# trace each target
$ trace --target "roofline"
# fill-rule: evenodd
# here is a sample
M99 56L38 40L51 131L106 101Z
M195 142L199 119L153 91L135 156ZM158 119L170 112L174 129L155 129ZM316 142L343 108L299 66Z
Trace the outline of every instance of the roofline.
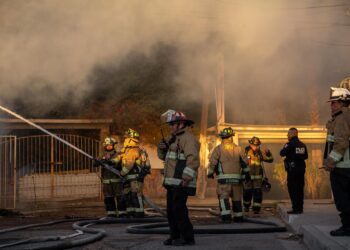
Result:
M41 126L48 129L99 129L107 127L112 123L113 119L27 119L32 122ZM36 129L25 122L21 120L17 119L8 119L0 118L0 130L19 129Z

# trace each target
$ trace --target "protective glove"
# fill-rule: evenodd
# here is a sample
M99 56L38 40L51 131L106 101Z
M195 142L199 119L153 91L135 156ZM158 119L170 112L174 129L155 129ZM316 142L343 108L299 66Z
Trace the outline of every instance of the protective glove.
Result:
M113 162L110 160L105 159L101 159L100 162L103 164L109 165L113 165Z
M101 163L99 159L93 159L93 166L94 168L98 168L101 164Z
M139 178L143 179L146 175L150 174L150 170L147 168L141 168L139 175Z
M122 165L121 164L117 164L115 167L115 169L117 169L119 171L123 170L122 169Z
M208 179L214 179L214 173L208 173L207 176Z
M328 157L324 162L324 166L325 170L329 171L333 171L336 165L336 162L330 157Z
M269 157L270 155L271 157L271 151L269 149L265 149L265 155Z

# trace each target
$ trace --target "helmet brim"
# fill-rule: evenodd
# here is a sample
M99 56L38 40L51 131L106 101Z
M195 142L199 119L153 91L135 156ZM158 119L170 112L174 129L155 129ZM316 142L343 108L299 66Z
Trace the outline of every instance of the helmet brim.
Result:
M224 139L227 138L233 137L235 134L230 135L226 135L218 134L217 136Z
M165 122L166 124L175 123L185 122L187 125L193 125L195 122L192 120L184 119L186 120L181 120L171 121Z

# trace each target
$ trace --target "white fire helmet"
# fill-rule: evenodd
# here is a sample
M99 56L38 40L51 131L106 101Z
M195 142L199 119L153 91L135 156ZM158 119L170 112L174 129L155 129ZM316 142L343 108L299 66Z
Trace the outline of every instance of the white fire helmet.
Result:
M161 115L162 120L166 123L181 122L181 121L185 122L189 125L192 125L194 122L191 120L187 119L186 115L182 112L177 111L173 110L169 110L167 111Z
M103 144L104 148L105 147L109 145L113 145L113 146L117 143L115 139L113 137L109 137L109 136L105 138Z
M330 90L330 100L329 98L328 102L335 101L350 101L350 94L349 90L345 89L346 88L341 88L331 87Z
M339 86L340 88L344 88L350 91L350 77L348 77L344 79L340 82Z

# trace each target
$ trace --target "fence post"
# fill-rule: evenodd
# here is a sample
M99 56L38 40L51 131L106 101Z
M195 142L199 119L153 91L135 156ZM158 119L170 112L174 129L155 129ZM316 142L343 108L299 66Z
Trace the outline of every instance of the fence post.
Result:
M51 185L51 198L55 197L54 196L54 187L55 183L54 176L54 163L55 165L54 158L54 139L55 138L51 137L50 155L50 169Z

